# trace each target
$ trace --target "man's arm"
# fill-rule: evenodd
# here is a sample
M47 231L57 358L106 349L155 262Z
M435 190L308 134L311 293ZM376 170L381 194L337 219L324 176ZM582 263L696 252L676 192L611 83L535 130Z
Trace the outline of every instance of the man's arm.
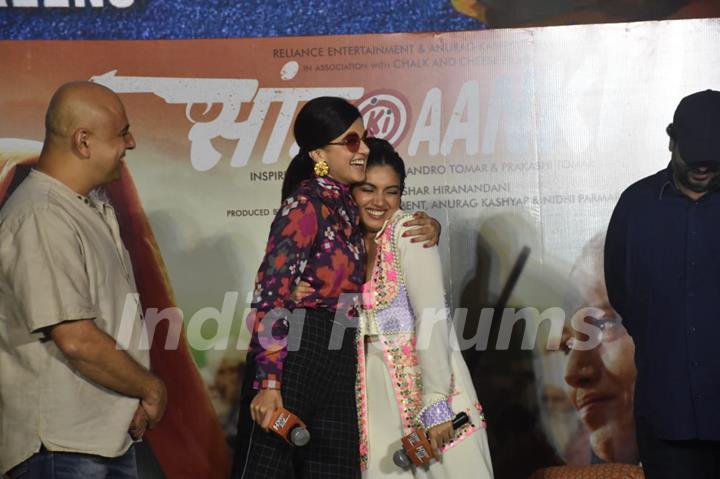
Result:
M140 399L152 426L162 417L166 401L166 393L163 383L129 356L126 351L118 348L114 339L98 328L93 319L99 315L91 295L83 247L73 226L74 220L64 210L51 205L36 208L6 228L0 236L0 274L11 279L10 285L29 333L41 333L52 338L71 366L87 379L120 394Z
M626 319L626 288L625 281L626 267L625 248L627 243L626 232L626 227L627 203L623 201L624 194L618 202L613 212L607 231L604 249L604 270L606 286L609 300L611 305L620 315L624 319Z
M86 379L126 396L135 397L141 400L141 405L147 414L149 428L154 427L163 415L167 400L165 387L162 381L134 360L126 351L119 349L113 338L98 328L92 319L74 321L66 321L50 328L50 336L71 365Z

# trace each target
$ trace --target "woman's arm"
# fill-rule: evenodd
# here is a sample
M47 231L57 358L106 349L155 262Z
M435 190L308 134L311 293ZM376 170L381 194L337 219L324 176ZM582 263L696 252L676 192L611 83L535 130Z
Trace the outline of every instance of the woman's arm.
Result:
M403 236L406 227L398 225L395 235L400 255L400 263L407 291L415 317L417 345L417 356L421 370L423 386L423 409L420 419L427 428L451 420L453 415L447 400L451 390L451 373L449 357L449 340L450 328L448 311L446 306L442 275L442 268L437 247L425 248L420 243L413 243L410 238Z
M272 223L265 254L257 275L252 311L247 319L247 324L252 326L252 336L249 349L254 353L256 364L255 381L253 385L256 389L281 389L283 363L287 353L288 314L295 306L290 296L292 287L300 276L308 259L318 231L316 208L308 196L298 195L286 199Z
M271 416L277 408L283 407L282 397L280 392L284 360L287 354L287 334L290 329L288 316L294 305L291 295L291 289L304 270L318 231L316 208L308 197L301 195L295 195L285 200L272 223L265 254L257 275L252 311L247 318L247 324L252 326L252 335L249 348L254 354L256 364L254 388L260 390L253 399L250 406L251 418L261 426L264 430L268 429Z
M403 227L411 227L405 229L404 236L410 237L412 243L422 243L424 247L429 248L438 245L441 232L441 225L435 218L431 217L424 211L418 211L413 213L411 218L405 220L402 224Z

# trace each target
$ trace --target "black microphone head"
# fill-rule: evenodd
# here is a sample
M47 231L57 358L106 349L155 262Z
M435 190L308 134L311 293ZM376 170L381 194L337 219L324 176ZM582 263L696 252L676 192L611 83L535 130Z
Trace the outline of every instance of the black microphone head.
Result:
M404 449L398 449L393 455L393 461L395 465L401 468L406 469L411 466L411 461Z
M458 414L453 418L452 423L453 429L457 430L466 424L470 422L470 418L469 417L465 412L462 412Z
M301 447L306 445L310 440L310 433L306 428L302 427L295 427L290 433L290 442L296 446Z

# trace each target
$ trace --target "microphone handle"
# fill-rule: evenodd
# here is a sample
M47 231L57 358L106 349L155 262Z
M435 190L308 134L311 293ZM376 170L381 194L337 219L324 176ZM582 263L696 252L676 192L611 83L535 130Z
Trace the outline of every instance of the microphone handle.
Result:
M412 463L410 457L405 449L398 449L393 455L393 461L395 465L401 468L406 469L410 467ZM465 412L461 412L454 417L452 421L453 430L457 430L466 424L470 423L470 418Z

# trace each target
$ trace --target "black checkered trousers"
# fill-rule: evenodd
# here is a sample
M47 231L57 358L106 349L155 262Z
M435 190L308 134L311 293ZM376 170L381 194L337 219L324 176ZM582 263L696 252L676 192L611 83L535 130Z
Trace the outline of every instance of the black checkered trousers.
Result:
M310 442L302 447L293 447L273 433L263 431L250 417L250 404L256 393L251 386L255 376L254 359L249 354L243 386L236 450L232 479L315 479L334 478L351 479L359 477L358 435L355 390L357 359L355 341L356 328L346 328L341 341L337 335L335 344L342 346L338 349L330 350L335 312L321 309L307 309L300 346L297 351L289 350L284 362L281 392L284 407L304 421L310 433ZM334 334L339 335L343 328L337 327Z

